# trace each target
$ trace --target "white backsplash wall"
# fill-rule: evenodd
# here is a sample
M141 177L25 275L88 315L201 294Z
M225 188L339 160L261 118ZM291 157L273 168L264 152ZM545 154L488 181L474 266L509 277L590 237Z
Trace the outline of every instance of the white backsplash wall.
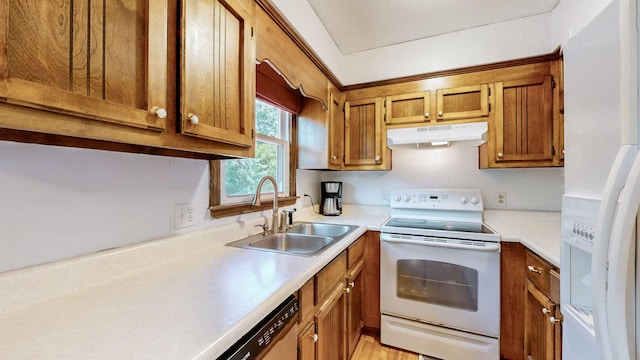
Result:
M383 192L387 195L391 189L407 187L442 188L479 188L483 191L484 208L492 209L560 211L563 191L563 168L493 169L478 170L478 147L452 147L443 149L397 150L393 152L393 169L389 171L355 171L323 172L322 181L343 181L343 202L364 205L385 205L390 202L383 200ZM496 205L496 192L506 192L506 205L503 209Z
M0 142L0 234L0 272L132 244L205 227L208 216L209 173L207 161L132 154L7 142ZM173 204L188 203L193 204L196 226L175 231L172 226Z
M0 272L60 260L116 247L120 247L231 222L268 215L271 211L211 220L209 214L209 161L28 144L0 141ZM195 225L187 228L175 230L173 226L173 206L188 203L194 207ZM319 185L321 172L299 170L297 177L298 194L314 191ZM301 207L310 204L301 197L298 201Z

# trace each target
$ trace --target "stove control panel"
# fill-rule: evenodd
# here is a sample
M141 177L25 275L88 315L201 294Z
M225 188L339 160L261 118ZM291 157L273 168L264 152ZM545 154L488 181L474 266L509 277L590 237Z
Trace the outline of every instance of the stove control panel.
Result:
M434 189L413 188L409 189L395 189L391 191L391 208L422 209L475 211L483 211L483 202L481 190L477 189Z

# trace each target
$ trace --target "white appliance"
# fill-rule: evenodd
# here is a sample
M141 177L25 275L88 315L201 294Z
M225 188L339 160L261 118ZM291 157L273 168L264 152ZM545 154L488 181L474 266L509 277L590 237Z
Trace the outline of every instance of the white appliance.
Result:
M638 359L638 320L636 314L638 303L638 260L636 228L640 201L640 157L638 153L638 70L637 5L635 0L615 0L586 27L570 40L564 50L565 104L565 188L562 213L561 290L561 308L563 315L563 359L597 359L610 360Z
M500 236L483 224L482 218L483 204L480 190L470 189L398 189L391 192L391 218L381 226L380 244L381 343L442 359L499 359L500 282Z

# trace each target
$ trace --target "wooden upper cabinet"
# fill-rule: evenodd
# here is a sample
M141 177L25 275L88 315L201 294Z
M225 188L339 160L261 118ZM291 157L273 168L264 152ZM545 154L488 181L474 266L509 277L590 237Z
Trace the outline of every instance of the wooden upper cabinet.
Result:
M383 153L383 148L386 147L386 133L383 128L383 101L381 97L350 101L345 101L345 150L344 148L345 155L344 166L372 166L374 167L383 165L386 158Z
M182 35L181 80L180 131L184 134L246 148L253 147L255 83L255 58L253 54L252 33L253 2L241 0L200 0L192 1L182 0Z
M495 147L495 162L521 161L552 161L554 156L553 135L552 94L553 96L552 76L539 76L529 78L500 82L496 82Z
M162 130L166 129L167 66L167 0L138 1L134 0L105 1L98 4L92 1L45 1L11 0L0 3L0 100L8 103L145 129Z
M328 141L329 151L329 160L330 168L340 169L344 155L344 118L340 102L340 94L331 90L329 93L329 137Z
M396 124L403 124L427 122L431 119L431 94L429 90L424 92L419 92L399 95L395 95L386 97L385 109L386 111L384 119L387 125Z
M452 120L470 119L486 117L489 115L489 87L486 83L479 85L467 86L444 89L438 89L436 92L436 100L437 104L436 109L437 122Z

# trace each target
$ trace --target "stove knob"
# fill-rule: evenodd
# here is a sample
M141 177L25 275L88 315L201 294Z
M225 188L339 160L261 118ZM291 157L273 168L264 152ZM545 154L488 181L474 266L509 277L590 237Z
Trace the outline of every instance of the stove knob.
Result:
M400 202L402 199L401 195L398 194L394 196L394 201L396 202Z
M408 202L412 199L411 198L409 195L405 195L403 199L405 203L406 202Z
M462 196L460 199L460 203L465 204L469 203L468 202L468 200L467 196Z
M475 196L472 196L470 200L472 204L476 205L480 202L479 198L474 195Z

